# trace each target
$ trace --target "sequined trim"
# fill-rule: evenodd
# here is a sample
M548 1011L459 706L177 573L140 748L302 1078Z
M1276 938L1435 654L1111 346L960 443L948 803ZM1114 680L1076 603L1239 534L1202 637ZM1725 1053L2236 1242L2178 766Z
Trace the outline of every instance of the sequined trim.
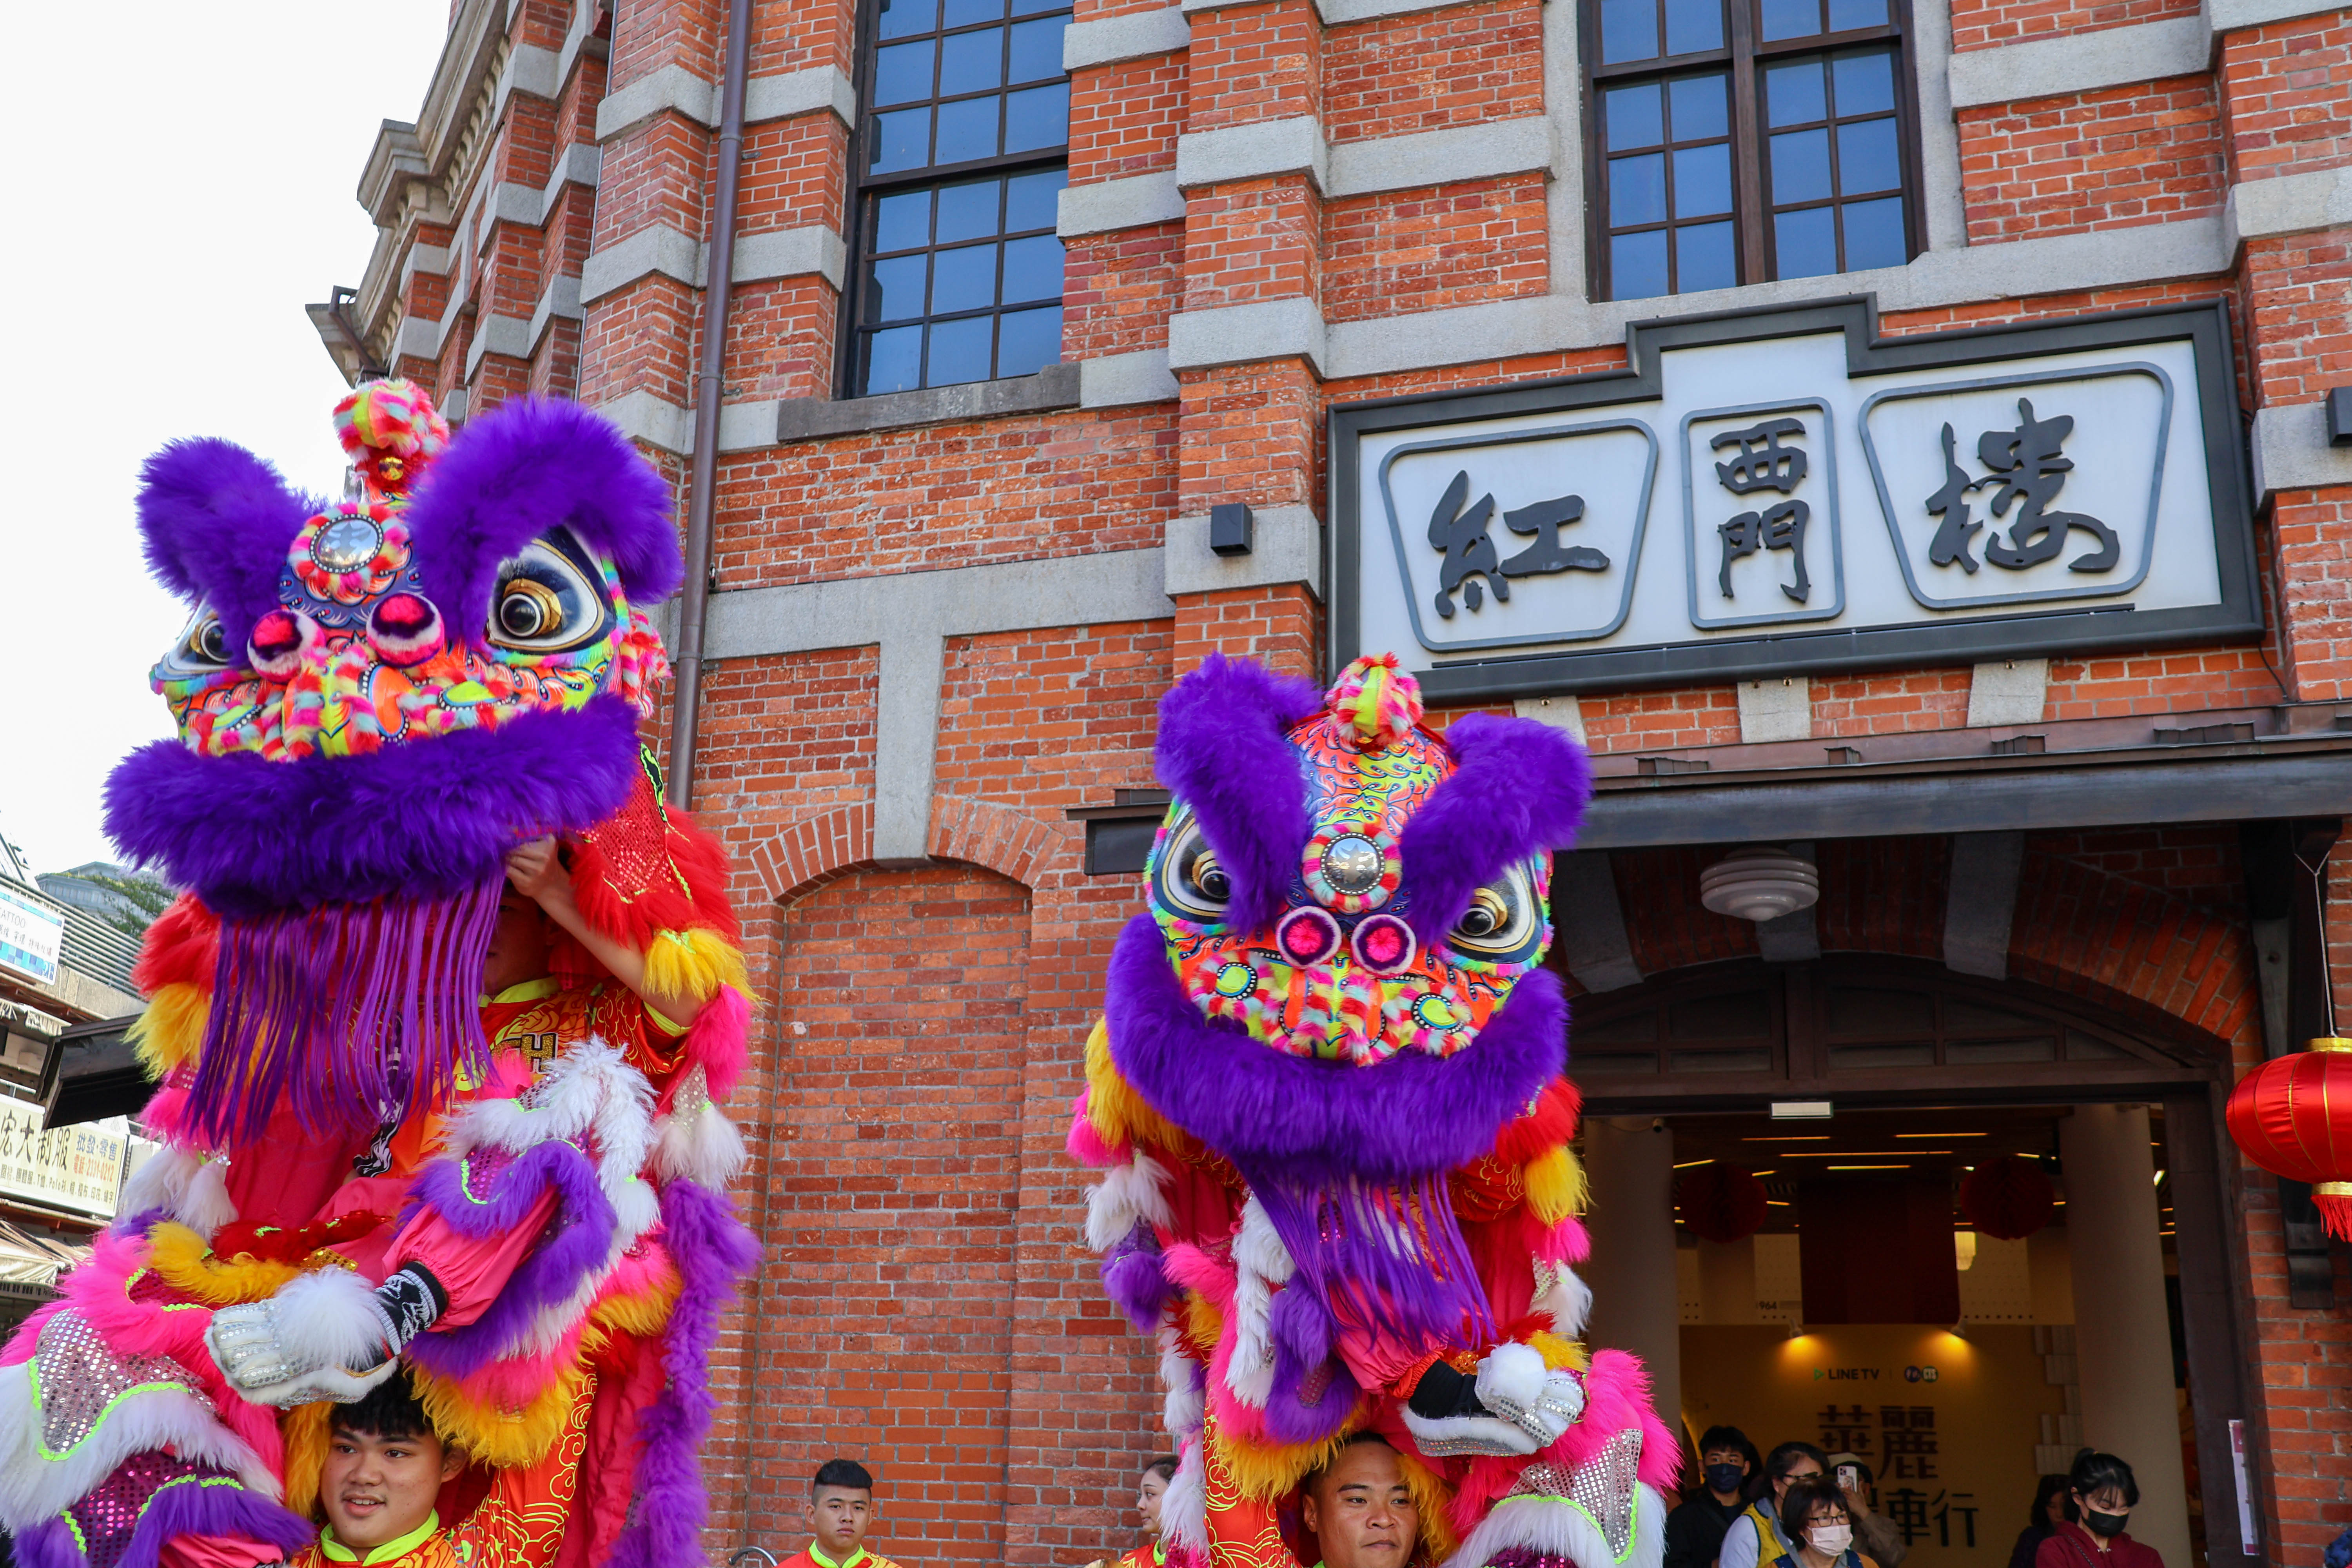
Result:
M1628 1428L1614 1435L1593 1458L1571 1472L1566 1466L1548 1461L1530 1464L1522 1470L1509 1497L1538 1497L1571 1505L1593 1522L1620 1563L1627 1560L1633 1538L1639 1500L1638 1469L1643 1440L1638 1428Z
M192 1396L210 1414L214 1405L183 1365L167 1356L116 1353L77 1313L59 1313L44 1327L27 1371L34 1403L43 1417L38 1449L45 1459L59 1460L69 1457L123 1401L140 1394L177 1392Z

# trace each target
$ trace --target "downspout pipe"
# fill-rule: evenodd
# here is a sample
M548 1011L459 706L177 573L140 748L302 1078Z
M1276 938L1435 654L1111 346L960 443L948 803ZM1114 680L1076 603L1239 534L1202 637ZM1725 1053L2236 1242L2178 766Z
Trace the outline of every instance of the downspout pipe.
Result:
M730 0L719 132L716 152L717 179L705 288L704 330L697 383L686 538L684 543L685 574L673 663L676 682L667 793L670 803L683 810L691 807L715 523L717 467L723 375L740 194L744 114L752 0Z

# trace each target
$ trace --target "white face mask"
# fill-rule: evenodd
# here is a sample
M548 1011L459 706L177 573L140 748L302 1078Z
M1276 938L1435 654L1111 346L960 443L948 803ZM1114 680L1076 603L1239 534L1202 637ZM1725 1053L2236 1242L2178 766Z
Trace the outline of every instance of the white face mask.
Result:
M1826 1556L1834 1557L1843 1552L1851 1544L1853 1533L1849 1523L1814 1525L1807 1532L1808 1540L1814 1550Z

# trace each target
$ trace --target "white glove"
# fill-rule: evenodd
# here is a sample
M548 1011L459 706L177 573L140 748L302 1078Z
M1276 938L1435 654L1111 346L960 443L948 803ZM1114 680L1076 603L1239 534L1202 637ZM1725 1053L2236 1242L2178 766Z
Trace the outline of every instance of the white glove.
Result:
M427 1272L412 1266L373 1290L355 1275L336 1268L302 1275L265 1300L219 1310L205 1331L206 1347L229 1384L249 1401L282 1407L320 1399L354 1403L391 1375L399 1350L435 1319L446 1304L446 1297Z
M1586 1398L1580 1380L1570 1371L1547 1369L1540 1353L1526 1344L1509 1343L1499 1346L1480 1363L1475 1384L1478 1402L1531 1439L1531 1447L1516 1451L1532 1453L1557 1441L1582 1413Z

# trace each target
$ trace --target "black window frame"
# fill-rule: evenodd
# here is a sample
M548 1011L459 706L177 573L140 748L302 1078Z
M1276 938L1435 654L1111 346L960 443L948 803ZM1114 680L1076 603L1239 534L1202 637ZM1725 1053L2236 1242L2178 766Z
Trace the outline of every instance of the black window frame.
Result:
M1891 44L1906 263L1927 249L1920 144L1916 36L1910 0L1890 0L1886 25L1763 42L1760 0L1726 0L1723 47L1607 66L1601 62L1601 0L1581 0L1579 17L1587 294L1595 302L1618 300L1611 269L1608 166L1602 95L1608 89L1646 81L1664 82L1706 70L1721 70L1728 79L1735 287L1780 280L1768 167L1769 130L1764 125L1764 70L1771 65L1811 57L1831 58ZM1655 0L1661 48L1666 44L1666 0ZM1840 271L1844 270L1843 226L1838 230ZM1675 277L1675 247L1669 245L1669 281ZM1676 226L1670 200L1664 228ZM1675 299L1670 292L1631 299ZM1832 203L1847 198L1833 189Z
M848 138L843 233L847 242L845 277L839 298L833 384L836 398L872 396L861 388L866 341L872 330L862 325L868 264L876 258L872 228L882 195L946 186L991 176L1002 178L1067 167L1069 155L1067 110L1062 142L1046 147L877 174L868 172L874 141L879 135L875 81L881 48L901 41L881 37L882 0L858 0L853 79L856 95L857 121ZM951 30L941 26L903 41L929 37L941 41L956 33L999 26L1004 30L1008 79L1013 29L1017 23L1074 11L1069 0L1027 16L1016 15L1009 0L1001 16ZM931 313L928 308L918 320L923 324L984 314L999 318L1013 310L1062 305L1066 297L1066 270L1063 291L1047 300L1020 301L1009 307L1000 299L986 310ZM1018 90L1073 81L1066 68L1054 77L1017 85L1005 79L992 91L1002 100ZM998 295L1002 292L1003 245L1009 239L1055 232L1051 226L1005 233L1000 206ZM889 251L885 256L925 254L955 248L965 241L939 242L935 232L925 246ZM958 100L936 97L924 100L936 111L940 103ZM992 347L991 369L993 379L995 348ZM968 386L972 381L940 384Z

